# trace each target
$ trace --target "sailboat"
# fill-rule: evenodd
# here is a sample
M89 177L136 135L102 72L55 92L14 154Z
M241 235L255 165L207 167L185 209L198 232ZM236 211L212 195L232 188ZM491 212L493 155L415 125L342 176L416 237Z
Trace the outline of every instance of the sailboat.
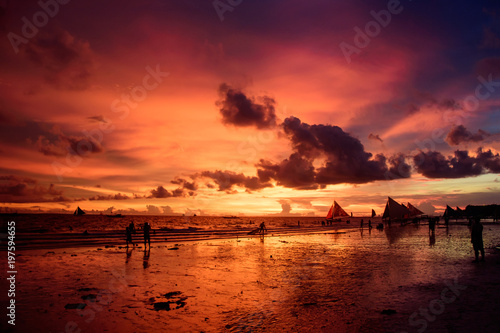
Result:
M372 218L376 216L376 214L374 210L375 209L372 209L371 216Z
M83 215L86 213L78 206L76 210L74 211L74 215Z
M327 214L326 219L332 219L335 217L342 217L349 216L339 204L335 201L334 201Z
M389 197L382 217L384 219L390 219L388 220L394 219L398 220L407 219L411 214L409 209L405 206L401 204L400 204L393 199Z
M420 210L414 206L410 203L408 201L408 203L407 207L410 212L410 217L421 215L425 214Z

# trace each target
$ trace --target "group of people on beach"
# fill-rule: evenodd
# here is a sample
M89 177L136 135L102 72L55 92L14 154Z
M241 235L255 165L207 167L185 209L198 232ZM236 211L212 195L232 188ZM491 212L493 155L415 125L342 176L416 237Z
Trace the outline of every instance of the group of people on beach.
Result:
M480 221L480 218L476 218L470 223L471 231L471 243L472 243L475 255L475 259L473 262L479 262L479 251L481 254L481 261L484 261L484 247L482 234L483 230L483 226ZM132 235L137 233L133 220L126 228L126 239L127 247L128 249L129 243L135 246L133 242ZM144 245L145 249L151 242L150 237L151 225L146 221L143 225ZM434 235L436 222L440 220L430 219L429 222L429 232ZM258 232L259 234L264 235L267 230L264 221L259 225ZM360 224L360 228L363 228L365 220L361 219ZM368 222L368 227L371 231L372 227L371 219ZM299 224L300 227L300 221Z
M371 220L369 218L368 223L368 229L372 229L373 228ZM361 219L360 224L360 228L363 229L364 225L364 221L365 220Z
M483 236L482 235L483 229L483 225L482 225L479 217L469 218L469 224L471 235L471 244L472 242L475 258L473 261L475 263L479 262L479 253L481 253L481 261L483 262L485 261L484 256L485 251L484 250ZM439 223L439 217L434 218L429 218L429 232L431 236L431 244L433 245L435 242L435 232L436 224ZM448 226L449 221L445 218L445 225Z
M126 228L126 243L128 248L130 242L134 247L136 245L133 243L132 234L136 234L136 230L133 220ZM151 247L150 244L150 235L151 227L149 223L145 222L143 225L144 245L145 249L147 244Z

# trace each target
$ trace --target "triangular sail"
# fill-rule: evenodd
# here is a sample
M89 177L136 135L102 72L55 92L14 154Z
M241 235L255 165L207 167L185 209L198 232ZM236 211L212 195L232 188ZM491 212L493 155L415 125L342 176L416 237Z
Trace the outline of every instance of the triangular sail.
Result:
M74 215L83 215L86 213L78 206L74 213Z
M372 218L376 216L376 214L373 208L372 211L371 216Z
M334 204L333 215L335 217L340 217L349 216L339 204L335 201L334 200Z
M383 216L384 220L386 218L393 218L395 219L406 218L410 216L410 210L406 207L405 206L398 203L394 200L392 198L388 197L388 201L387 201Z
M332 219L333 217L333 203L329 210L327 214L326 219Z
M448 205L447 205L443 215L443 218L446 218L457 217L458 215L456 211Z
M410 203L408 201L408 209L410 212L410 216L415 216L421 215L425 214Z

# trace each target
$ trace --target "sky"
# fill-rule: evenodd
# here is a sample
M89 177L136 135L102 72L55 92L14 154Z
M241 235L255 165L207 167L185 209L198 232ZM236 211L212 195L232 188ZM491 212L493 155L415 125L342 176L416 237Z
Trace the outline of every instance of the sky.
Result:
M500 203L500 4L496 1L325 1L247 1L243 0L189 1L148 0L139 2L54 0L30 1L0 0L0 212L72 212L79 206L89 213L161 214L325 216L334 199L347 211L359 216L382 211L389 196L402 203L410 202L428 214L440 213L447 206Z

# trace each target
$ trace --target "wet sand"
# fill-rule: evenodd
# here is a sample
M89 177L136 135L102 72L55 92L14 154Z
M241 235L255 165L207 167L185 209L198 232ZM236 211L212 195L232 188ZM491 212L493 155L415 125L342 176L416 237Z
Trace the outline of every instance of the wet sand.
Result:
M7 325L5 313L0 326L2 332L210 332L258 332L262 331L305 332L416 332L421 331L432 332L500 332L500 325L496 313L500 307L500 259L494 247L500 244L500 225L485 225L484 236L487 255L485 263L472 264L473 255L467 226L438 227L434 238L429 235L427 226L387 227L384 231L351 229L310 233L281 234L273 236L175 243L157 242L146 253L143 248L97 247L64 248L20 251L17 260L16 328ZM6 290L5 278L3 274L1 289Z

